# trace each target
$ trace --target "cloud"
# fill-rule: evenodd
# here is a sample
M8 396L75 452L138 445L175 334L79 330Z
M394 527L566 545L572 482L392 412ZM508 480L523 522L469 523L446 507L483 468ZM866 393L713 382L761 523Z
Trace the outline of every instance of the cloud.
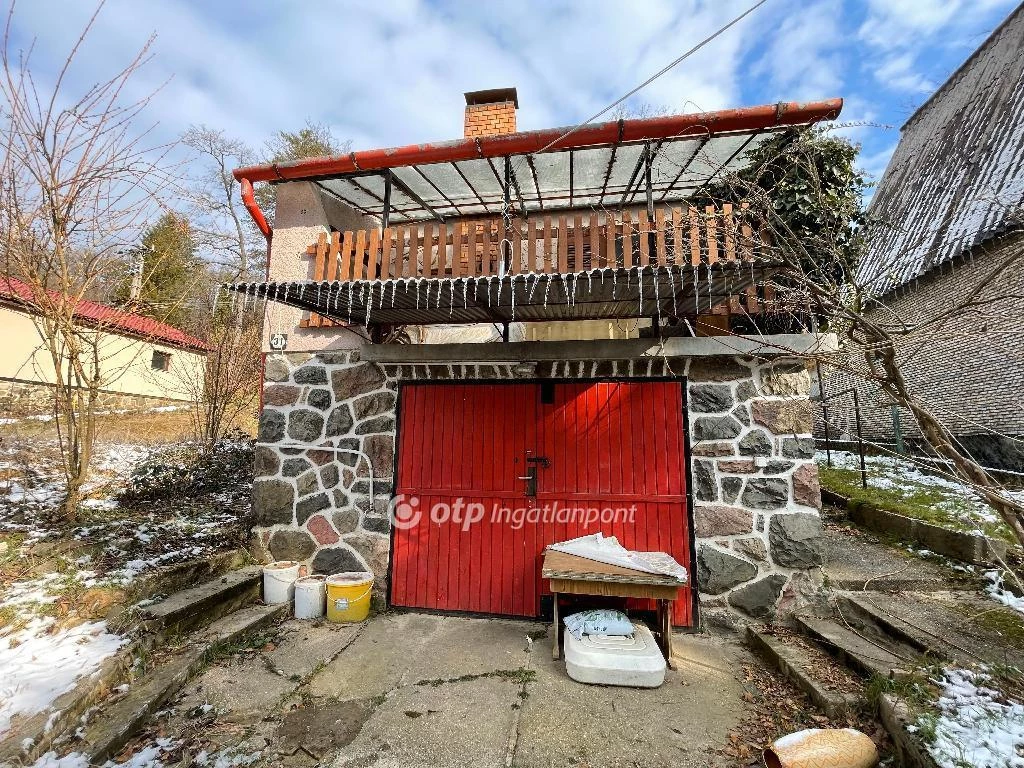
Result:
M829 0L809 7L801 7L792 3L782 9L780 22L761 36L763 44L752 66L752 74L767 78L773 100L803 100L827 98L841 93L843 81L842 70L844 64L839 23L841 8L840 3Z
M882 64L876 69L874 74L877 80L892 89L914 93L927 94L933 93L937 87L935 83L923 74L914 69L914 56L908 53L892 56L883 60Z

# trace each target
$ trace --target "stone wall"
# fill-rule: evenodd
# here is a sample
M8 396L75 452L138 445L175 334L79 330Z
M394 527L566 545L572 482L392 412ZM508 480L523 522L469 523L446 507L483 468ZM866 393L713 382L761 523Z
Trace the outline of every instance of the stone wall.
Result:
M757 618L772 614L793 574L819 564L820 503L807 392L811 380L803 364L734 358L644 359L635 360L540 363L530 378L645 377L688 376L689 423L697 560L693 567L705 609L741 611ZM359 363L358 351L274 354L267 359L264 411L261 418L253 504L257 534L272 558L305 561L315 573L370 569L375 575L377 601L386 595L390 534L388 507L393 486L397 391L400 380L516 380L511 364L428 365Z
M33 415L49 415L53 413L54 393L53 385L19 380L0 379L0 418L22 418ZM189 401L177 399L136 395L113 391L100 391L98 399L97 410L103 411L124 410L139 410L167 406L187 406Z

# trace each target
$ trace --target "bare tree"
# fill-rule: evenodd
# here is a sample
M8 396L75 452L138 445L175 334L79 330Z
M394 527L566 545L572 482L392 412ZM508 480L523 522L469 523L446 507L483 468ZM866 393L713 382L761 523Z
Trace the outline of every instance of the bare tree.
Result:
M150 58L151 38L120 71L76 94L69 91L78 52L95 22L99 7L79 36L50 87L39 87L30 67L31 51L15 51L12 30L14 6L8 12L0 60L0 95L3 99L0 169L0 226L6 270L29 286L21 298L31 313L54 375L54 410L66 487L64 514L75 516L89 471L95 435L95 409L102 390L114 374L109 369L111 336L102 323L82 324L76 308L85 297L98 290L105 274L126 247L136 241L141 226L153 212L161 191L174 184L163 161L167 150L144 145L146 133L136 131L137 122L154 93L133 100L127 97L132 79Z
M222 301L217 307L208 307L202 316L203 323L192 330L193 334L205 341L209 347L204 366L193 368L182 366L174 372L178 390L191 401L190 412L194 436L209 450L247 413L254 413L257 409L262 378L261 347L262 312Z
M779 159L799 172L798 194L810 205L833 211L838 219L851 219L851 212L835 202L835 190L823 180L815 158L799 140L786 142L775 157L760 157L761 166L744 175L730 177L707 194L722 201L743 200L766 228L765 254L776 264L770 281L777 298L774 311L788 316L789 325L825 329L836 332L844 344L845 361L832 355L814 358L880 389L895 404L911 412L925 441L938 456L947 461L953 473L975 490L997 513L1019 541L1024 545L1024 507L957 441L949 427L908 378L904 368L912 360L915 348L927 343L936 329L953 319L976 315L1009 300L1024 301L1024 286L1014 296L999 288L998 278L1008 270L1024 268L1024 238L1002 247L972 286L923 316L905 317L894 303L886 303L878 288L878 277L860 276L856 269L856 248L851 246L851 231L856 239L870 238L872 229L887 226L885 222L869 222L865 229L823 226L808 232L796 231L779 198L793 191L783 188L793 182L763 169L779 166ZM758 318L750 318L750 325L757 326ZM898 261L900 253L889 256Z
M241 202L237 183L231 173L234 168L250 164L255 161L255 152L241 140L228 137L224 132L204 125L190 127L182 136L182 143L195 153L199 171L190 179L189 193L198 226L199 246L204 249L208 260L231 270L233 279L250 280L255 260L265 258L265 241L255 236Z

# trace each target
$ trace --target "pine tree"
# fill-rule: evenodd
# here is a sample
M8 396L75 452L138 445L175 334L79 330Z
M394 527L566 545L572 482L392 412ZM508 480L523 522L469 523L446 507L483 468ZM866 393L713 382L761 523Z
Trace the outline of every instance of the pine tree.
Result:
M132 250L127 256L128 261L114 291L115 302L137 312L176 326L187 325L192 309L190 300L198 285L205 282L205 270L196 253L196 247L188 220L172 212L164 213L144 234L140 247ZM137 267L141 259L141 280L136 279L134 272Z

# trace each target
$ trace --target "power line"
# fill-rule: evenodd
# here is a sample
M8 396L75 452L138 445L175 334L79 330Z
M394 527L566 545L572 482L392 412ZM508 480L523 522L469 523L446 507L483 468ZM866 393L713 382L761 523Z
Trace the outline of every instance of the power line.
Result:
M563 134L535 152L528 154L532 155L543 153L564 139L608 112L618 106L668 72L690 56L718 37L740 21L766 3L768 0L759 0L755 4L688 50L657 72L612 103L582 122L574 126Z

